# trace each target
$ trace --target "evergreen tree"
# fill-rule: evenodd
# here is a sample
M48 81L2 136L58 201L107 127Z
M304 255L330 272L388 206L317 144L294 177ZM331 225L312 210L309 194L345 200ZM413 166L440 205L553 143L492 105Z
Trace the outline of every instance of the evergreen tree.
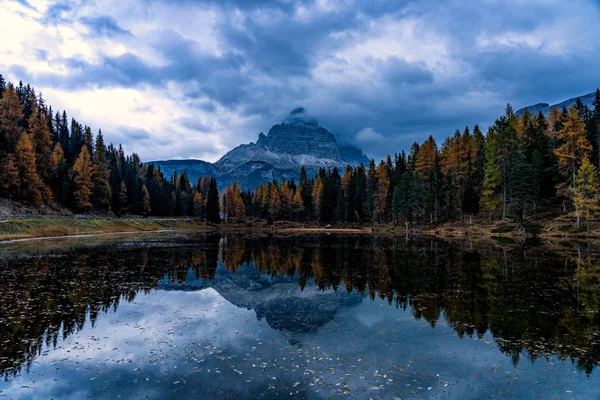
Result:
M375 202L374 215L374 223L381 223L385 214L390 181L388 174L388 170L382 161L378 166L375 173L376 177L376 186L374 204Z
M211 178L210 185L208 191L207 197L206 212L206 217L208 222L217 224L220 223L219 202L219 192L217 187L217 183L215 178Z
M558 158L560 170L564 180L561 186L563 193L570 188L575 187L575 176L584 159L589 158L592 148L585 135L585 131L583 123L579 117L577 110L572 106L563 119L562 128L557 133L558 138L562 144L553 151Z
M106 157L106 149L101 131L100 130L96 138L95 149L93 159L93 181L94 185L93 194L94 206L99 209L107 211L110 209L112 193L109 180L110 176L110 172L108 168Z
M17 163L13 154L8 154L5 159L0 162L0 195L5 196L10 198L13 196L17 195L20 184L19 169Z
M28 134L23 133L16 146L16 159L19 170L20 192L19 190L20 197L31 202L35 205L40 205L42 201L44 188L42 183L37 173L35 155L32 142Z
M146 185L143 185L141 190L142 208L142 212L144 216L148 216L149 215L151 210L151 206L150 195L147 189Z
M29 131L29 135L33 142L36 155L36 163L39 175L45 183L49 181L50 164L50 158L52 150L52 142L51 133L48 128L48 124L47 117L43 108L39 105L37 101L31 103L31 112L28 123Z
M86 147L85 146L81 148L80 153L73 166L73 176L74 192L73 190L74 206L76 210L83 211L89 211L93 205L90 201L93 189L93 167L90 155Z
M14 152L21 135L21 131L20 124L24 117L20 101L18 96L12 84L9 83L0 100L0 152Z
M194 215L197 217L199 221L203 221L204 220L205 212L205 204L203 196L201 192L200 191L196 191L194 195L193 201L194 207Z
M128 203L127 187L124 181L121 181L119 187L120 185L119 196L119 211L121 215L127 211Z
M575 205L577 220L577 227L580 227L580 219L583 215L586 221L587 231L590 232L590 219L597 215L600 205L600 180L597 168L585 157L577 173L575 179L575 185L571 190L572 199Z

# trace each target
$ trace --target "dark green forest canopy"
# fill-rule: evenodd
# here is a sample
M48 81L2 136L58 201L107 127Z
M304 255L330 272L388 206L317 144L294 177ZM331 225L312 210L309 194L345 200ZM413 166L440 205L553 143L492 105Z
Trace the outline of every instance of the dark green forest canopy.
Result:
M46 104L30 85L8 83L0 78L0 196L30 203L62 206L77 212L97 212L115 215L130 214L161 216L191 216L217 224L223 218L234 222L248 217L274 220L317 221L324 223L404 224L418 230L422 224L470 220L475 215L491 219L515 218L523 229L526 217L548 206L574 211L577 219L591 220L599 208L600 194L598 167L600 160L600 90L596 91L592 109L580 101L569 109L552 109L547 117L541 113L534 115L526 111L517 116L510 105L485 134L476 126L459 130L439 144L431 136L420 143L414 143L407 153L403 150L378 163L373 160L368 166L347 167L345 171L321 169L313 178L302 169L297 181L270 182L255 189L241 188L236 183L219 193L215 177L205 177L191 183L185 170L167 177L151 164L144 165L137 154L126 155L121 145L106 144L101 131L94 135L92 129Z

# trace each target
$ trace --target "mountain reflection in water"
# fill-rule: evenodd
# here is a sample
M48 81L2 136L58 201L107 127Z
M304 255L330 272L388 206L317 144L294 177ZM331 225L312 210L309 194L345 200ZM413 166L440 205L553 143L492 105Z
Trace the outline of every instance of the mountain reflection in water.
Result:
M532 361L539 358L571 360L580 371L590 375L600 359L598 342L600 298L600 263L588 249L557 254L542 247L501 247L424 239L408 243L390 238L357 236L243 237L214 235L173 241L122 242L110 245L28 254L4 255L0 261L0 370L7 379L23 374L44 349L51 349L89 324L94 325L102 313L117 311L119 305L156 289L166 291L195 291L211 288L230 303L240 308L254 311L258 320L265 320L271 328L284 333L290 346L300 343L302 335L316 332L332 322L340 311L371 300L384 299L390 306L410 311L415 319L425 321L433 328L443 319L459 337L483 338L489 332L500 351L510 357L515 367L524 356Z

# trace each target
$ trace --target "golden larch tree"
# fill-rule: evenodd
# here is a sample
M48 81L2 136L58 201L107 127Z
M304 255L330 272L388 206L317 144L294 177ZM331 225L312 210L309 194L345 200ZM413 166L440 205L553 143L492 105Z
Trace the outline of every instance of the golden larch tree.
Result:
M560 172L563 176L564 185L558 189L562 189L573 188L576 184L576 174L584 159L588 158L592 152L592 147L585 134L585 127L576 109L572 106L568 112L566 119L562 122L562 129L557 132L557 136L562 144L553 151L558 159Z
M16 148L16 159L19 170L20 186L20 197L30 201L34 204L37 205L41 204L44 190L42 182L37 172L36 161L33 145L29 135L23 132L18 142Z
M74 204L75 208L81 211L88 211L92 206L91 201L90 201L93 189L93 167L90 155L86 146L83 146L73 166L72 172L73 174L74 192L73 190Z

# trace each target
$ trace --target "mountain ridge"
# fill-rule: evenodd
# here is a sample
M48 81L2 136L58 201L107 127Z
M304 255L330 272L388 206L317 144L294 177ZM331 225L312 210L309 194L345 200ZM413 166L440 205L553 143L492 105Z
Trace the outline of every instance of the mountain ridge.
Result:
M533 114L537 114L541 112L546 116L548 115L551 109L557 107L560 111L564 107L568 108L576 104L577 99L580 99L584 104L591 108L593 107L593 101L595 97L595 92L591 92L593 93L586 94L582 96L574 97L553 105L546 103L539 103L532 105L524 107L516 111L516 116L521 116L526 108Z
M320 168L344 168L348 165L368 164L369 160L361 150L351 145L340 145L334 134L319 125L318 120L308 114L304 108L298 107L290 112L283 122L272 126L267 134L259 133L257 141L239 145L228 152L214 163L195 159L151 161L146 163L161 169L165 176L171 176L176 169L179 173L187 171L190 181L194 183L199 177L208 176L217 178L220 187L226 187L235 180L244 189L253 189L261 183L284 178L289 180L297 176L302 166L312 175Z

